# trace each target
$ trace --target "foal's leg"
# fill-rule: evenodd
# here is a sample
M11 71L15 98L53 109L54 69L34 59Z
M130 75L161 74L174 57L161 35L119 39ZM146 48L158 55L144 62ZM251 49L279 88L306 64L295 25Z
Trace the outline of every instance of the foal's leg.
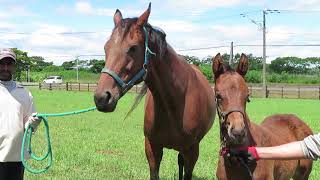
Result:
M146 136L145 139L145 151L147 159L149 164L150 172L150 179L153 180L158 180L159 178L159 171L160 163L162 159L163 152L163 148L150 141L149 140Z
M199 143L197 143L190 147L191 148L184 152L183 156L184 158L184 164L185 172L184 179L187 180L191 180L192 178L192 173L197 160L199 155Z
M310 160L304 159L306 160L299 160L299 163L294 176L293 179L296 180L308 180L310 174L312 169L312 161Z
M182 180L183 178L183 171L184 161L183 157L181 153L178 154L178 158L179 172L179 180Z

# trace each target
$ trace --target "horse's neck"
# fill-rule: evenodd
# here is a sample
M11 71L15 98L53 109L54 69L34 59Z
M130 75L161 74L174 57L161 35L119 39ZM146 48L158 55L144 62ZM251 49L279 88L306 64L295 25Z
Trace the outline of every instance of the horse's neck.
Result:
M147 76L146 83L154 98L156 103L162 103L162 106L168 104L175 107L178 103L182 103L181 100L184 100L185 94L188 84L188 80L191 72L193 74L192 68L186 63L178 59L180 58L168 44L167 52L162 59L150 59L150 69Z

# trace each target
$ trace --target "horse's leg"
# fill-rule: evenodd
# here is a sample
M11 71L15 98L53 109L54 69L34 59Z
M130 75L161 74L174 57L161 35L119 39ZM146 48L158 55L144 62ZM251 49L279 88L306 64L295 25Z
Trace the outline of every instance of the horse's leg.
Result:
M163 148L150 141L149 140L146 136L145 139L145 151L147 159L149 164L150 172L150 179L153 180L158 180L159 178L159 173L160 163L162 159L163 152Z
M192 178L192 173L197 160L199 155L199 143L197 143L192 146L191 147L191 148L184 152L183 156L184 158L184 166L185 172L184 179L187 180L191 180Z
M182 180L183 178L183 173L184 159L181 153L178 154L178 158L179 172L179 180Z

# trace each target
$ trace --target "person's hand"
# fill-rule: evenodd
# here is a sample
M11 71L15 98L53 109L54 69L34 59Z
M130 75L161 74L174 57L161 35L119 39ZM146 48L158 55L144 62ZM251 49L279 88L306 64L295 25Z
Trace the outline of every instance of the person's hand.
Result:
M233 156L240 157L244 159L245 161L249 163L258 161L260 158L257 152L256 147L252 146L248 146L250 147L242 147L230 150L230 155Z
M41 119L36 116L37 113L33 113L28 119L26 123L25 124L25 129L28 130L26 129L30 126L32 128L32 132L36 132L37 129L39 124L41 123Z
M241 147L233 149L225 148L221 149L220 154L222 155L220 156L234 157L241 158L247 163L254 163L260 159L260 158L255 147L251 146L252 147Z

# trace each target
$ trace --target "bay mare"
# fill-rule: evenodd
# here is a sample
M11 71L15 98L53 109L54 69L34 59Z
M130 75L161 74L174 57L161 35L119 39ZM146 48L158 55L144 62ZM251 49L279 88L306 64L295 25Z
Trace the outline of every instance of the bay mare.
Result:
M113 30L110 38L105 45L105 67L102 72L94 97L97 109L103 112L112 112L116 108L117 102L123 94L135 84L144 81L148 89L145 101L144 132L145 138L145 151L150 170L150 179L159 179L159 170L160 164L163 154L163 148L173 149L179 152L178 158L179 172L179 179L182 179L184 169L184 179L191 179L193 170L199 155L199 144L201 140L211 127L213 123L216 109L215 104L214 93L207 80L203 74L195 67L188 64L183 57L178 55L171 46L167 44L164 32L151 26L148 21L151 10L150 3L148 8L139 18L129 18L123 19L121 13L118 9L114 16L114 22L115 26Z

